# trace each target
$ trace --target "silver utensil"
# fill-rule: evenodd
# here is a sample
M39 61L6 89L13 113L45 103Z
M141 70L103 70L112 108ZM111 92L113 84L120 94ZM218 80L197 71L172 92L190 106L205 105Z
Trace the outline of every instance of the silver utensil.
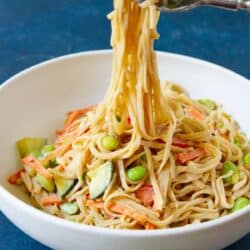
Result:
M246 10L250 11L250 0L159 0L158 5L161 10L169 12L175 12L186 11L192 9L196 7L207 5L208 6L218 7L227 9L238 10ZM146 0L137 0L137 2L141 3L145 1Z

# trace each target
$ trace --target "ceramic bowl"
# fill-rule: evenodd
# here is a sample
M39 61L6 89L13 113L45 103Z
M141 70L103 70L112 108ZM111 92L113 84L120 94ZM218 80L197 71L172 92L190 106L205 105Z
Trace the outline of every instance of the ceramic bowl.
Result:
M31 206L27 195L17 187L9 185L6 180L7 176L18 168L18 156L15 146L16 140L22 137L31 136L53 137L54 131L62 126L66 112L75 109L96 103L101 100L109 83L111 68L112 55L110 51L95 51L65 56L51 60L30 68L16 75L0 86L0 112L1 116L0 129L0 210L18 227L33 238L54 249L91 249L148 250L157 249L182 250L180 249L205 250L220 249L238 240L250 231L250 206L238 212L213 221L179 228L149 231L112 230L88 226L67 221L47 214ZM206 62L188 57L168 53L158 52L159 70L161 78L180 83L188 90L192 98L212 98L224 105L225 109L239 121L243 130L250 136L250 118L249 114L250 100L250 85L247 79L222 67Z

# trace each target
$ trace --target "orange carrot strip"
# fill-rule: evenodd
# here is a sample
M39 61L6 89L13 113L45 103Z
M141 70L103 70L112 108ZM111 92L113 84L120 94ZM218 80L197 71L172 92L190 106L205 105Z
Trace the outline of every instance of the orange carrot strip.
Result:
M173 137L172 140L172 145L183 148L189 147L188 143L185 141L177 137Z
M54 196L43 197L41 200L42 205L45 206L54 205L58 205L62 203L62 199L58 196L56 195L52 195Z
M104 207L104 203L100 201L91 200L87 200L86 203L87 206L91 207L92 206L99 209L103 209Z
M26 165L30 167L35 170L41 174L47 179L52 179L53 177L53 175L45 168L44 167L41 162L37 160L34 156L30 155L31 156L24 157L21 161Z
M127 215L127 216L132 218L134 219L143 225L147 222L147 217L144 215L138 213L133 210L122 206L117 204L111 204L109 207L111 211L115 212L115 213Z
M17 184L17 180L21 177L21 173L24 172L24 168L23 168L19 170L8 177L8 182L11 184Z
M74 112L76 111L82 115L84 115L88 112L92 110L97 107L97 103L96 105L92 105L82 109L72 111L67 114L70 115Z
M58 130L56 133L59 135L61 135L69 131L70 129L70 125L81 116L85 115L87 113L95 108L96 108L97 105L93 105L88 107L87 107L83 109L72 111L68 113L68 117L64 127L62 130Z
M145 226L146 229L155 229L156 227L155 225L151 224L148 220L147 216L143 215L138 213L132 209L124 207L118 204L111 203L109 206L110 210L115 213L122 214L123 214L133 219L134 219L141 224ZM99 209L103 209L104 207L104 203L100 201L91 200L87 200L86 203L86 205L90 207L93 206Z
M76 111L72 112L69 116L65 125L65 128L69 127L81 114L79 111Z
M156 226L149 222L148 221L145 225L145 229L149 230L156 229Z
M190 115L199 120L203 120L204 119L204 115L197 109L193 106L190 106L187 110L187 111L189 114Z
M187 151L176 154L176 159L177 159L183 164L191 160L193 160L199 157L202 157L206 155L206 153L204 149L200 148L199 149L195 149L191 151Z

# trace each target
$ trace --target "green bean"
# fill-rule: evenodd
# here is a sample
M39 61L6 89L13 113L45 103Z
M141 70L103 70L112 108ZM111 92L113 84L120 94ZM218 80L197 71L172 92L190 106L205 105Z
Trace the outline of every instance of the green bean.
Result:
M232 213L237 211L249 205L250 205L250 200L244 197L240 197L236 199L234 205L232 209Z
M139 165L128 169L126 172L126 174L129 180L133 181L137 181L141 179L145 176L147 171L146 167L143 166L143 165Z
M238 169L236 165L230 161L226 161L228 162L225 162L223 167L222 170L222 175L226 175L230 172L232 172L232 175L225 178L225 182L229 184L236 184L239 180L239 173Z
M105 136L104 136L101 141L102 146L106 149L110 151L116 150L118 148L119 144L118 140L114 137L109 135Z

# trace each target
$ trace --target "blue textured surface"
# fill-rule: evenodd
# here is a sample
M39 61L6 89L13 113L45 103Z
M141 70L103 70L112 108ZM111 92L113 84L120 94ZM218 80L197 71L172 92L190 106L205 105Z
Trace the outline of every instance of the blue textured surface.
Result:
M97 0L0 0L0 83L12 75L25 68L45 60L65 54L87 50L109 48L110 25L104 16L112 9L111 0L102 1ZM159 30L162 38L155 44L157 49L179 53L204 59L224 66L250 78L250 14L242 12L231 12L207 8L200 8L187 13L162 15ZM0 249L47 249L24 234L14 226L0 213ZM226 250L250 250L250 234Z

